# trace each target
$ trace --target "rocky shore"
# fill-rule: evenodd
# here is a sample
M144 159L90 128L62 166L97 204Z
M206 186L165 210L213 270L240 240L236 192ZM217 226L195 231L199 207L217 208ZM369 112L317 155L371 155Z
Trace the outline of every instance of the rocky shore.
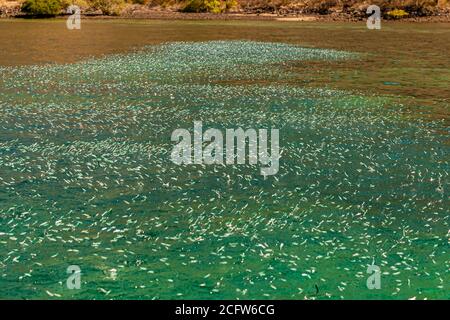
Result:
M123 18L162 19L203 20L238 20L242 19L249 20L268 20L291 21L359 21L367 19L368 16L366 12L367 7L363 7L359 10L344 12L339 10L327 12L323 14L286 8L281 10L266 10L246 8L242 8L234 12L216 14L208 13L188 13L160 8L151 8L140 6L132 6L122 11L119 17ZM426 16L413 15L399 19L392 18L386 15L382 18L390 20L398 20L410 22L450 22L450 9L445 9ZM90 15L96 18L101 16Z
M368 15L366 11L369 4L356 5L344 8L332 7L321 11L321 8L300 7L293 4L281 5L277 7L251 4L247 2L243 2L231 11L224 13L194 12L182 12L179 6L171 6L167 7L136 4L127 4L118 13L112 14L105 14L100 10L94 10L90 8L82 8L82 17L89 19L109 19L113 18L138 19L185 20L268 20L291 21L359 21L367 19ZM407 22L450 22L450 7L446 7L427 12L409 12L407 16L399 17L391 16L383 12L383 19L390 20L399 20ZM17 1L5 1L0 0L0 18L27 18L31 16L21 11L21 2ZM61 17L65 13L61 11Z

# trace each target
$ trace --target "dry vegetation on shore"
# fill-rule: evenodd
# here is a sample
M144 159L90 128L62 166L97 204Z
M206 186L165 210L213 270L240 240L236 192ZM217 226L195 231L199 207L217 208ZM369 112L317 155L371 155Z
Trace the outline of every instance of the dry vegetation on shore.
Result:
M51 16L63 14L68 6L73 4L80 7L83 15L98 15L132 17L150 17L156 13L174 13L179 12L221 14L226 13L257 14L272 14L280 16L299 15L313 15L347 19L351 20L366 17L366 8L372 4L378 5L381 9L383 16L388 19L411 18L435 16L450 17L450 0L14 0L0 0L0 16L4 17L19 16Z

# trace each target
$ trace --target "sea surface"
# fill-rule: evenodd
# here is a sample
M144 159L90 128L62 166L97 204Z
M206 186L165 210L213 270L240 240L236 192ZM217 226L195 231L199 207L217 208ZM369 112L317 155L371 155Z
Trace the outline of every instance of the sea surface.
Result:
M0 20L0 235L0 299L449 299L450 261L449 190L450 28L448 24L382 23L382 30L368 30L363 23L315 23L251 21L205 21L83 20L81 30L66 30L64 20ZM194 121L201 121L204 129L279 129L281 158L278 174L265 177L260 174L261 165L175 165L171 160L173 130L181 128L193 132ZM81 271L81 289L68 289L69 266L78 266ZM367 288L369 265L380 269L380 289Z

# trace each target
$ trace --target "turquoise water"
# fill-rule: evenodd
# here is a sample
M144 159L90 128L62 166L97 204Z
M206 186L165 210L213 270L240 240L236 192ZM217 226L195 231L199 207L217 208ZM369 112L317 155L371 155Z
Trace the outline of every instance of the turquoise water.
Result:
M0 298L193 299L257 299L449 298L449 158L448 129L443 122L422 120L412 116L407 100L367 93L305 87L293 84L297 71L291 65L311 61L351 61L360 58L357 54L333 50L302 48L294 45L244 41L179 42L150 47L134 53L109 56L73 64L1 68L0 81ZM282 154L279 173L266 179L259 174L260 165L202 165L178 166L171 162L171 133L178 128L193 130L193 121L203 121L203 128L279 128ZM381 290L370 290L366 287L367 265L377 264L381 270ZM81 269L81 290L66 289L68 265L78 265Z

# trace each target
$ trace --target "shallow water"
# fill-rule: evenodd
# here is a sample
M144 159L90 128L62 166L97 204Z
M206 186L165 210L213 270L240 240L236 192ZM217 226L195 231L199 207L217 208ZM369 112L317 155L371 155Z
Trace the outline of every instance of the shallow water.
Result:
M444 66L449 54L441 51L450 32L441 25L423 25L389 24L379 33L369 33L362 25L269 23L265 22L86 22L76 36L60 29L62 22L0 22L0 37L8 39L0 80L0 298L138 298L142 299L199 298L205 299L238 298L338 299L363 298L449 298L449 183L448 106L449 70ZM282 153L279 174L263 179L256 165L222 166L203 165L177 166L170 161L172 131L179 128L193 129L193 121L202 121L204 128L279 128ZM82 273L81 290L66 289L67 266L79 265ZM367 290L367 265L378 264L382 273L380 290ZM401 38L410 45L422 37L439 46L420 46L414 51L391 45ZM16 46L19 38L35 48L27 57ZM76 47L72 41L62 42L62 36L80 38ZM16 29L15 40L2 31ZM61 64L42 65L51 60ZM384 39L384 46L373 43Z

